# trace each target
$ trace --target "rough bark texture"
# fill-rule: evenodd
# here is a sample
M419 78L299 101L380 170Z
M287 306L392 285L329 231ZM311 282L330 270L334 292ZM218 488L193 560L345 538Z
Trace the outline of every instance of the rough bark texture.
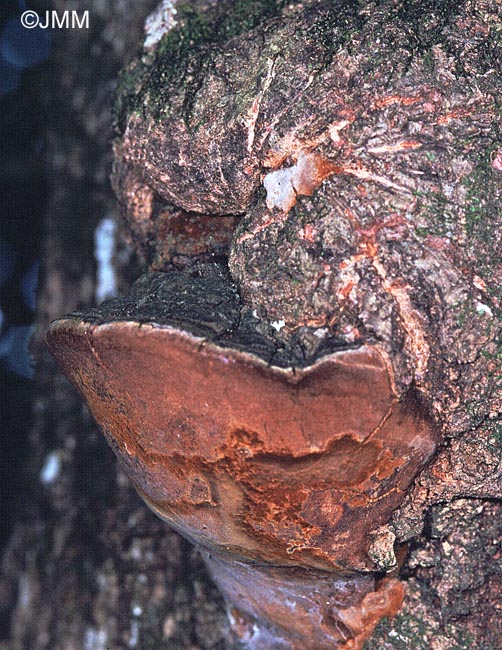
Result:
M488 529L473 531L470 544L462 532L474 512L499 511L499 503L477 499L500 499L502 478L500 449L502 248L498 234L502 193L501 82L499 74L501 13L498 2L401 2L218 3L203 10L179 3L176 25L127 69L117 99L114 184L137 247L151 267L169 272L194 262L164 245L171 220L177 233L184 217L189 228L201 224L197 239L203 256L211 253L212 244L202 231L212 215L229 231L231 216L241 217L228 246L229 268L243 303L263 324L279 329L285 345L294 336L308 358L331 336L350 344L376 344L391 357L399 396L416 389L427 406L441 440L440 448L382 532L382 552L393 538L402 544L422 535L422 544L445 544L453 555L470 558L454 571L432 572L419 553L408 560L410 603L418 599L417 585L430 591L420 596L422 629L412 643L452 648L454 643L500 646L497 597L485 598L499 570L496 517L489 532L493 562L487 564L478 587L465 576L478 574L480 558L474 549ZM445 518L455 511L458 531L431 530L430 518ZM411 643L403 632L395 632L396 643ZM456 590L463 605L456 608L449 604Z
M151 268L167 272L230 254L230 271L246 308L286 345L293 339L308 359L332 336L348 345L377 344L392 358L399 395L413 387L428 407L442 441L436 457L417 479L405 502L382 531L374 553L383 570L395 539L409 552L400 573L408 594L397 619L381 623L367 649L500 649L501 583L501 292L500 204L502 196L501 85L497 70L501 57L501 14L496 0L397 2L199 2L177 4L176 24L157 44L151 43L123 74L115 112L117 134L114 184L137 248ZM120 472L75 394L44 357L40 368L31 461L34 478L50 450L61 463L57 480L33 490L25 522L19 522L3 560L2 603L13 615L8 649L230 649L233 645L220 600L188 546L145 510ZM58 44L58 114L70 115L67 132L53 128L54 176L40 323L93 302L92 231L98 217L115 208L106 186L106 102L112 79L138 35L144 12L137 3L86 3L95 19L91 41L76 33ZM73 57L91 61L77 71Z

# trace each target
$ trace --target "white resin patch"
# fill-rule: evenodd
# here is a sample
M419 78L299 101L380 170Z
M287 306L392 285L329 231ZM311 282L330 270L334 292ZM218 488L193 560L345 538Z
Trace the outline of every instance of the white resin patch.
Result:
M295 165L270 172L265 176L263 183L267 193L266 203L269 210L277 207L286 213L296 204L298 195L312 195L314 190L330 172L328 171L325 176L321 176L319 169L321 158L315 154L302 151Z
M268 173L265 177L263 183L267 193L266 202L268 209L278 208L286 212L296 203L296 193L294 188L293 181L297 167L296 165L292 167L281 169Z

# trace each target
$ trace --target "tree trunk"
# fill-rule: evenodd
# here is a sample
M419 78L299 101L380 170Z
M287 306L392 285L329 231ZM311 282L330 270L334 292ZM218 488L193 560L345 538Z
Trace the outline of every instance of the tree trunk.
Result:
M117 255L121 290L126 291L134 269L143 265L155 273L139 282L129 303L119 303L134 322L157 322L161 292L151 286L167 281L183 295L202 285L194 310L213 289L213 280L238 297L236 324L223 331L218 314L168 313L167 321L190 331L205 326L204 335L220 343L250 322L253 336L238 345L265 349L269 366L285 355L296 368L313 363L334 348L351 352L367 345L386 360L393 393L392 413L404 406L434 443L394 490L400 497L364 531L354 529L354 567L348 554L322 557L380 580L391 569L406 587L406 597L397 617L380 621L365 649L502 648L500 579L502 570L501 345L502 256L500 203L502 198L501 10L496 0L346 2L208 2L165 2L149 28L144 48L122 74L114 108L114 186L139 263L124 243ZM53 196L47 218L44 285L39 305L39 369L30 462L34 487L26 518L18 522L4 558L4 584L13 618L8 649L235 648L222 603L194 550L143 507L78 398L42 351L41 335L50 319L90 306L94 299L93 233L100 219L118 212L106 182L109 152L106 99L118 70L139 33L149 3L119 3L107 10L92 2L90 40L75 32L56 43L57 102L53 114L69 116L65 130L52 124L49 161L53 164ZM273 493L264 498L265 521L272 527L267 543L280 545L279 528ZM352 509L350 476L328 503L315 502L318 511L340 498L345 513ZM112 305L83 319L98 324L119 318ZM291 555L304 559L303 544L326 550L304 531ZM89 63L79 69L70 55Z

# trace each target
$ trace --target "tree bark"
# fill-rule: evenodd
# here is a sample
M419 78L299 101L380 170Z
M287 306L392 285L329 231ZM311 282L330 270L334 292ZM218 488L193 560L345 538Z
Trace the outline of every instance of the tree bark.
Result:
M377 346L390 359L399 398L412 392L433 423L438 442L434 456L418 474L390 519L383 521L371 550L372 570L385 573L389 553L402 557L399 575L408 592L397 618L381 622L365 649L502 648L501 611L501 347L502 251L500 238L502 186L500 5L494 0L390 2L179 2L175 15L166 1L160 28L151 27L145 47L122 74L114 109L114 185L129 233L144 267L189 278L216 262L229 268L244 314L259 320L260 333L309 360L328 344ZM105 11L97 1L90 10L94 28L90 41L74 35L57 43L57 86L62 89L54 115L69 115L67 130L51 126L51 160L54 166L54 192L48 217L44 288L39 304L39 374L30 462L34 487L40 467L52 457L60 467L57 478L34 490L3 559L4 583L12 616L10 648L227 649L235 647L219 596L193 550L142 506L75 394L42 352L41 335L49 320L94 302L93 232L100 217L118 212L106 182L109 154L106 97L132 43L137 42L148 3L120 3ZM121 289L126 290L130 278L128 248L122 243ZM76 70L68 55L90 59L88 67Z
M262 328L310 358L329 340L349 345L371 342L388 353L401 397L413 390L430 414L440 440L434 457L418 476L401 505L379 532L372 559L385 558L393 539L410 547L402 572L409 590L405 605L395 622L382 627L368 647L500 647L499 602L495 587L500 574L499 542L501 479L501 246L499 237L502 176L500 80L500 7L494 2L403 2L346 2L252 3L252 9L225 2L201 12L180 4L176 27L132 64L124 75L117 101L114 184L138 250L154 270L189 272L194 258L206 260L218 254L207 227L218 218L227 232L229 268L246 312L258 317ZM194 257L190 239L196 239L199 249Z

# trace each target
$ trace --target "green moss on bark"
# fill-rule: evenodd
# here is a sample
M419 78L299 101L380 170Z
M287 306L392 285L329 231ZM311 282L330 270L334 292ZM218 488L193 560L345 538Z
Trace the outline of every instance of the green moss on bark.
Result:
M291 5L297 3L284 0L224 0L209 10L200 10L187 1L176 6L176 25L164 35L152 58L145 53L141 61L132 64L122 74L113 109L115 129L122 134L129 114L140 111L146 106L156 115L169 111L172 99L179 92L184 93L184 107L189 111L204 71L211 67L215 45L221 45L233 38L247 33L263 22L278 16L287 4Z

